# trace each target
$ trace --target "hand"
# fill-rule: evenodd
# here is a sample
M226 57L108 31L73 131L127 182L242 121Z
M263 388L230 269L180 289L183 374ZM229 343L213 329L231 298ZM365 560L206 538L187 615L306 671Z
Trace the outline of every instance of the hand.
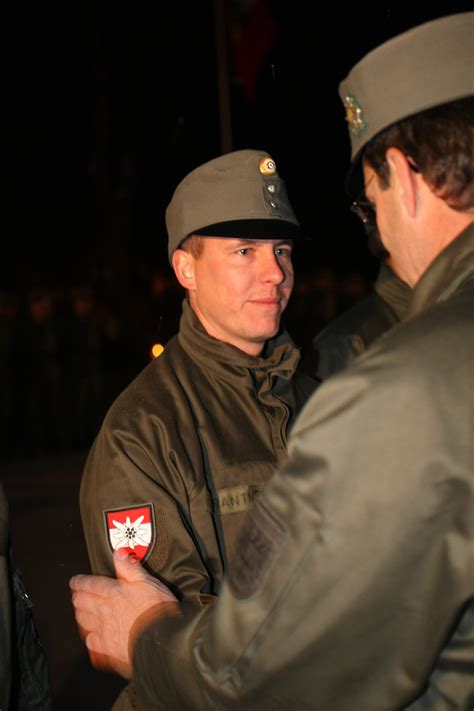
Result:
M177 612L178 606L175 597L164 584L147 573L136 558L132 556L124 549L120 549L114 553L114 562L117 579L100 576L78 575L70 579L70 584L76 620L86 644L91 662L95 667L113 671L129 679L132 675L132 663L134 642L141 629L153 619L164 614L169 614L171 604L173 612Z

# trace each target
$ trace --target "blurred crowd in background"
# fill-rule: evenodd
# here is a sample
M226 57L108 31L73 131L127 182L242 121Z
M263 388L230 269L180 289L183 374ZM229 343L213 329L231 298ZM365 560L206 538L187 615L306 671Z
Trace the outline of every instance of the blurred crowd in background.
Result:
M117 395L153 357L152 349L155 344L164 345L178 331L183 293L170 269L155 268L142 264L141 278L136 278L126 291L114 292L104 279L71 287L43 284L24 291L0 290L0 459L20 456L39 456L89 447L109 406ZM292 299L286 313L286 325L293 338L306 354L310 353L312 339L325 324L366 295L370 286L366 277L357 272L340 276L330 266L319 266L309 273L297 275Z
M153 343L165 344L178 329L182 295L167 263L164 211L177 184L190 170L221 153L242 148L266 149L275 158L304 234L313 236L305 257L295 256L295 290L284 320L296 343L307 352L316 333L334 317L365 296L377 266L366 247L366 238L350 209L343 185L349 159L349 143L336 86L359 57L383 40L435 16L468 9L467 4L433 3L425 7L374 6L368 19L358 7L346 8L344 24L338 11L324 14L321 31L338 37L337 51L329 52L325 43L315 41L312 5L274 0L217 0L213 2L136 5L84 3L80 15L67 3L52 7L40 3L29 6L27 23L22 5L8 5L2 46L8 59L3 90L5 189L1 192L2 256L0 263L0 458L64 451L89 446L110 403L149 361Z

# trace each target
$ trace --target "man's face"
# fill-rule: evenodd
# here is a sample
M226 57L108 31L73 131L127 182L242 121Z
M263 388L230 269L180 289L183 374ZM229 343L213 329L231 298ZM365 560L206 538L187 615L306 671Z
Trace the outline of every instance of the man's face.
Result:
M293 271L291 259L292 242L281 240L256 240L204 237L204 250L198 259L192 258L193 286L189 290L191 306L209 335L228 343L251 355L259 355L266 341L278 332L281 316L287 305L293 286Z
M387 188L381 188L378 177L370 165L364 163L363 167L366 199L374 206L376 214L377 231L381 242L387 253L386 261L399 277L409 283L409 275L411 275L411 269L407 263L410 257L408 247L410 242L404 238L404 224L400 208L400 203L397 199L396 191L391 182Z

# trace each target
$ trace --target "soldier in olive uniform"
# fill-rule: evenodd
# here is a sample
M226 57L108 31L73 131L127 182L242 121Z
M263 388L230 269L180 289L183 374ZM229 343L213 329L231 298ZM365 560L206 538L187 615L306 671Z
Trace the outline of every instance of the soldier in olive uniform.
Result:
M300 353L279 323L293 288L291 252L299 227L272 158L263 151L242 150L218 158L194 170L177 187L166 214L169 242L169 257L180 284L187 290L179 333L166 347L163 354L144 370L111 407L87 461L79 500L93 572L114 575L113 550L126 547L179 595L200 606L217 596L234 550L236 536L245 513L285 457L288 429L314 387L315 380L294 376Z
M198 611L176 603L132 559L115 556L119 581L78 577L72 580L78 621L85 626L90 652L106 654L113 669L134 677L140 698L151 707L190 709L305 709L371 711L408 709L418 711L474 708L474 416L474 186L472 158L474 101L473 41L474 12L443 18L421 25L381 45L357 63L340 87L352 138L354 173L362 168L367 201L397 273L414 291L404 320L373 344L354 364L322 385L308 403L291 432L288 463L272 479L247 516L228 580L216 606ZM153 604L153 622L144 612ZM103 614L104 603L111 606L112 615Z

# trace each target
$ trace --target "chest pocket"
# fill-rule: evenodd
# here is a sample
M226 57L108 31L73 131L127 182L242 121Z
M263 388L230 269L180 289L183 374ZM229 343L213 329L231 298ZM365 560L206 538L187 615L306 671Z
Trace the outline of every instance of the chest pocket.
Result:
M203 470L206 482L207 494L207 509L212 521L216 539L222 571L227 576L229 566L228 562L233 552L236 537L246 511L250 507L253 500L263 488L266 482L276 470L277 462L258 459L242 459L211 464L193 404L188 400L201 450ZM234 511L229 510L229 516L221 511L221 501L224 510L224 501L230 504L234 499L238 487L240 487L240 497L234 505ZM229 497L229 490L234 490L233 498ZM209 557L206 550L205 555Z
M246 514L263 490L267 482L276 471L277 467L276 462L257 460L240 460L213 468L214 483L216 488L216 496L213 503L217 506L225 544L228 561L231 561L237 536Z

